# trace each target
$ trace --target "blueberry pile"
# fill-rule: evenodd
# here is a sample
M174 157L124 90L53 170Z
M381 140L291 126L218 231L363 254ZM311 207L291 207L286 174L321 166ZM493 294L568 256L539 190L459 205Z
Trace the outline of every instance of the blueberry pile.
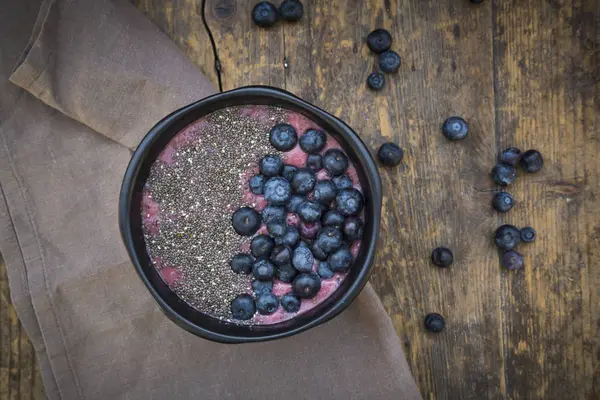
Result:
M301 19L303 15L303 4L298 0L284 0L278 9L270 1L263 1L256 4L252 11L252 19L257 26L267 28L272 26L277 22L279 18L286 21L297 21Z
M367 79L367 86L373 90L381 90L385 84L385 77L382 73L395 73L399 69L401 62L401 58L395 51L391 50L392 40L391 34L386 29L376 29L367 36L367 45L371 51L379 55L379 59L378 63L379 69L383 72L374 72L369 75Z
M260 213L251 207L241 207L232 214L232 226L240 236L252 236L249 254L241 253L234 256L230 262L232 271L239 274L252 274L253 295L241 294L230 303L233 319L249 320L257 312L265 316L274 313L280 305L286 312L297 312L300 307L300 299L314 298L321 288L321 279L329 279L337 272L348 272L355 261L349 249L353 242L362 238L364 223L359 216L366 202L361 192L353 187L352 179L346 173L350 163L347 155L339 149L324 150L327 140L326 134L319 130L309 129L300 137L293 126L286 124L278 124L271 129L269 136L270 143L278 151L289 151L298 145L308 156L306 165L299 168L284 163L278 155L270 154L264 156L259 163L259 173L248 180L251 193L263 195L268 204ZM279 298L272 293L274 278L291 285L292 291ZM294 213L300 220L299 227L287 224L288 213ZM317 179L317 171L326 170L327 179ZM267 234L256 234L263 223L266 227Z

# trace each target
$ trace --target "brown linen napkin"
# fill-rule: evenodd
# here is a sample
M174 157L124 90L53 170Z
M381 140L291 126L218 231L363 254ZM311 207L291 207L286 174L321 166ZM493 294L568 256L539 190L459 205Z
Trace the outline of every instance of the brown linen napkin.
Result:
M4 38L0 53L0 250L7 264L12 300L38 354L48 397L54 399L156 398L259 399L420 399L390 319L369 285L348 310L329 323L288 339L259 344L227 345L213 343L187 333L165 318L138 279L121 243L117 222L117 201L123 173L133 148L156 121L176 108L215 92L208 82L166 37L125 1L97 0L23 0L0 10L0 37Z

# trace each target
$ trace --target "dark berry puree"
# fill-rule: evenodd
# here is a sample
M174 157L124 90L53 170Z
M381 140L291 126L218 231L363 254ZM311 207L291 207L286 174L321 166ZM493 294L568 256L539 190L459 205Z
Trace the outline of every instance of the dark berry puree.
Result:
M143 192L142 209L144 237L150 258L166 284L186 302L200 311L217 318L241 324L273 324L290 319L311 309L329 297L341 284L359 252L364 218L362 190L355 168L337 141L306 117L280 108L267 106L241 106L218 110L196 121L175 136L153 164ZM275 127L288 129L287 143L277 142L273 132ZM310 177L301 181L299 173L294 182L294 167ZM267 212L270 208L282 211L275 216ZM298 203L293 207L291 196ZM313 134L317 140L307 140Z

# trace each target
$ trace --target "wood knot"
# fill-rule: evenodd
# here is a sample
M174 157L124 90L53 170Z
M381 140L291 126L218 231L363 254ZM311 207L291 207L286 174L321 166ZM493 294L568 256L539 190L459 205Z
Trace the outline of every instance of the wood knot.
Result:
M217 20L223 21L231 17L235 14L236 10L236 0L221 0L214 2L212 8L213 14Z

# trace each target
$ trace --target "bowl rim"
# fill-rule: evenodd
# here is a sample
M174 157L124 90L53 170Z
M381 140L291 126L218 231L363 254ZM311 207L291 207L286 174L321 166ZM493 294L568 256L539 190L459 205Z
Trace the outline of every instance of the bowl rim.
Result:
M246 343L267 341L294 335L329 321L346 309L362 290L367 283L373 268L380 225L382 197L382 186L377 166L364 142L346 123L331 114L282 89L268 86L258 86L254 85L237 88L209 96L174 111L165 117L149 130L135 150L125 172L119 198L119 225L123 242L137 273L163 313L180 327L196 335L212 341L223 343ZM291 103L299 107L306 113L316 115L330 126L336 134L344 136L361 156L361 168L367 181L366 186L371 192L373 215L369 215L373 224L373 232L367 243L363 266L354 280L333 306L321 314L301 325L282 332L253 336L232 335L212 331L196 324L183 317L166 302L154 287L145 272L135 247L130 212L137 180L144 160L151 152L153 145L158 137L169 129L170 125L184 116L212 103L226 101L238 96L246 96L269 97Z

